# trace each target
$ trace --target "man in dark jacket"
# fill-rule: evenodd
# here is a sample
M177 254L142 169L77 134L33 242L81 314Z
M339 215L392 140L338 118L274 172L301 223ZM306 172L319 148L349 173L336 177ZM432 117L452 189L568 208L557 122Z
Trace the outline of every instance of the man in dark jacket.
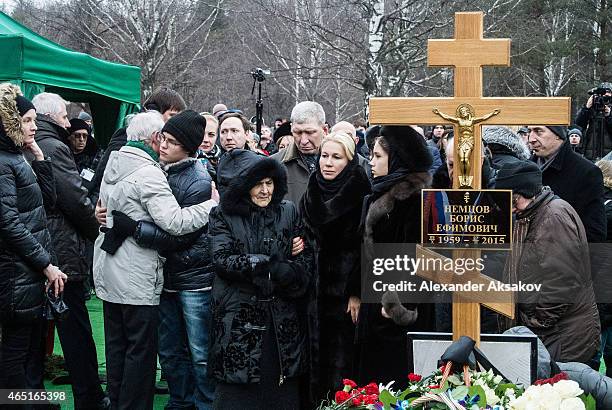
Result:
M83 180L83 184L91 194L93 186L92 183L98 163L99 163L103 154L103 150L99 149L96 142L91 133L91 127L83 120L74 117L70 122L68 141L78 170Z
M45 299L45 277L56 292L60 292L66 277L56 266L51 264L51 238L46 225L45 207L52 208L55 203L55 188L51 164L34 141L36 112L31 102L22 96L19 87L5 83L0 85L0 341L0 389L43 389L43 365L44 353L42 348L46 323L43 319L43 307ZM23 156L24 150L35 156L32 165L28 165Z
M207 373L210 313L210 296L214 272L212 264L207 226L193 233L182 236L172 236L151 222L145 221L137 222L121 214L115 214L113 229L121 225L134 229L133 236L139 246L158 250L166 260L164 264L164 285L159 304L159 351L160 363L167 379L170 396L168 408L191 408L204 409L211 408L215 388ZM186 110L171 118L162 129L162 141L160 147L160 159L168 176L168 182L175 198L182 208L219 198L213 194L211 178L203 164L195 156L202 139L206 122L205 118L194 111Z
M543 184L550 187L556 195L568 202L576 211L580 217L586 231L588 242L598 243L606 241L606 220L603 202L603 180L601 171L591 162L583 158L572 150L567 137L565 127L536 125L538 126L530 126L529 143L530 147L534 153L532 160L537 163L542 171Z
M611 105L594 104L597 96L591 94L584 106L581 107L575 119L575 123L583 129L585 137L581 145L580 150L588 159L594 160L599 159L600 155L599 150L601 148L602 157L612 151L612 124ZM599 89L605 97L612 98L612 83L607 82L600 84Z
M97 237L99 227L94 214L94 206L90 200L68 144L66 127L70 125L67 118L65 101L58 94L42 93L34 97L33 102L37 109L37 129L35 138L43 153L51 159L56 184L57 206L47 214L48 225L60 269L68 275L69 280L64 289L64 300L70 310L70 318L57 323L58 334L71 379L74 396L75 408L93 408L109 405L99 384L97 355L88 312L85 304L87 291L84 282L88 276L91 262L86 255L86 240L94 241Z
M518 293L518 320L520 325L526 326L540 337L555 361L588 363L600 346L600 325L589 265L589 248L584 227L576 211L565 201L554 194L549 187L543 187L542 171L529 160L502 166L497 177L497 188L513 190L513 212L517 218L513 228L513 242L517 244L508 264L507 279L512 283L541 284L539 291Z

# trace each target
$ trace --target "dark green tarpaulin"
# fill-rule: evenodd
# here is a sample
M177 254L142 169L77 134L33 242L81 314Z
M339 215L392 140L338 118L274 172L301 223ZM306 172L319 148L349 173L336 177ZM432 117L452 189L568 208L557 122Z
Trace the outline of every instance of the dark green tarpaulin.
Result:
M65 99L69 101L90 103L97 139L104 146L116 128L122 126L124 116L136 111L140 102L140 68L101 60L86 54L73 51L51 41L37 34L0 12L0 81L10 81L20 86L26 97L31 98L38 93L45 91L58 93Z

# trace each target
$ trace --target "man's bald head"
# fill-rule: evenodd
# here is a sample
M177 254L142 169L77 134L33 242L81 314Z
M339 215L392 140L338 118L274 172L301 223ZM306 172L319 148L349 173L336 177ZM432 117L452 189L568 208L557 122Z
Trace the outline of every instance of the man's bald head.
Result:
M353 124L350 123L346 121L341 121L337 123L332 127L331 132L343 132L347 134L352 137L355 141L355 144L358 144L359 140L356 134L356 129Z

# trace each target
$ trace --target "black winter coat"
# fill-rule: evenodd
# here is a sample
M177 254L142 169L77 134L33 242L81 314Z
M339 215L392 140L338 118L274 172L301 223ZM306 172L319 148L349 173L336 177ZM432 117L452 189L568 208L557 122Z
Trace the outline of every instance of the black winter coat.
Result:
M126 127L116 130L115 132L111 137L109 143L101 157L95 169L95 173L91 183L91 189L90 196L96 198L99 196L99 192L102 181L103 175L111 153L114 151L118 151L121 147L125 146L127 142L127 138Z
M286 191L286 174L279 163L269 158L262 158L245 177L237 178L227 187L221 205L211 212L209 224L216 275L214 279L212 299L212 335L209 358L209 372L220 382L239 384L256 383L260 381L262 347L267 326L273 326L278 348L280 367L279 383L302 374L307 369L307 335L304 296L308 291L311 280L312 262L312 250L308 247L296 257L291 256L292 237L305 235L295 204L281 200ZM264 209L248 204L249 189L265 176L272 176L275 186L272 202Z
M361 383L367 383L373 380L392 380L405 381L407 365L412 358L408 358L406 332L413 331L434 331L434 306L430 304L403 304L408 309L418 308L418 317L416 322L406 327L397 326L392 320L383 317L381 313L381 304L361 304L358 323L358 339L361 344L359 379ZM400 243L413 244L420 243L421 219L421 190L430 187L431 179L428 173L413 173L371 203L367 211L364 226L364 247L366 251L378 243Z
M543 171L542 180L544 186L550 186L554 193L569 203L578 213L585 228L588 242L600 243L606 241L606 218L603 201L603 177L600 169L588 160L573 151L568 141L565 141L560 150L549 166Z
M166 260L164 264L164 289L181 291L207 288L212 286L214 271L207 226L191 234L180 236L172 236L151 222L141 221L134 236L137 243L143 247L157 249ZM211 198L211 178L205 167L198 159L190 158L166 167L168 182L174 196L182 208L205 202Z
M90 194L95 194L94 183L96 169L104 154L104 151L98 148L97 144L94 138L90 135L88 138L86 146L82 152L77 154L73 154L77 168L83 179L83 184ZM88 170L84 174L83 170ZM94 195L96 199L97 201L97 195ZM91 201L95 203L95 200Z
M89 198L87 189L83 186L82 181L70 149L66 143L67 131L58 125L47 116L38 114L37 119L38 129L35 136L36 141L46 157L50 159L53 169L57 199L56 207L47 214L49 229L60 270L69 276L69 280L82 280L88 277L90 262L86 255L87 239L93 242L97 238L99 226L94 215L95 206Z
M51 263L51 238L48 230L45 206L52 208L55 202L55 185L50 161L33 161L31 167L25 160L21 152L6 135L0 135L0 322L5 323L10 322L23 323L42 316L44 300L44 285L45 277L42 271Z
M595 139L593 134L600 132L594 119L595 115L595 111L592 106L590 109L583 105L579 111L575 119L575 124L582 128L584 137L582 138L579 150L588 158L594 160L596 155ZM603 156L612 151L612 114L603 118L603 138L601 143L603 146Z
M363 203L363 199L371 190L371 186L365 171L361 166L355 166L346 184L328 201L323 201L321 191L317 182L317 172L311 174L306 192L302 198L300 207L307 233L310 238L314 239L317 265L319 292L319 298L341 298L346 306L349 296L361 297L360 280L361 233L359 229Z

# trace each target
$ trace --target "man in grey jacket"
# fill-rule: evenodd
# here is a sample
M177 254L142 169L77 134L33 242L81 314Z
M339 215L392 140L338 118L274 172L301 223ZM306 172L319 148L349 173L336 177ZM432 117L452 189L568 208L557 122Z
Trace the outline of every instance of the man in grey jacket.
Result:
M163 283L163 259L156 250L141 248L130 235L120 238L112 237L110 231L99 235L95 243L94 260L94 279L98 296L104 301L104 312L108 391L114 409L152 409L153 403L157 346L158 309ZM135 115L127 129L128 143L117 152L112 153L104 174L100 192L101 205L108 209L108 226L113 227L113 211L120 211L135 220L149 220L172 235L182 235L196 231L207 224L209 211L218 204L212 199L194 206L181 208L174 197L159 163L159 135L164 125L161 115L153 111Z
M329 132L323 107L319 103L312 101L304 101L297 104L293 109L291 115L291 131L294 139L294 143L270 157L284 164L287 170L288 192L284 198L298 204L306 190L310 174L316 169L320 145L325 135ZM368 171L369 167L368 161L361 156L358 163Z

